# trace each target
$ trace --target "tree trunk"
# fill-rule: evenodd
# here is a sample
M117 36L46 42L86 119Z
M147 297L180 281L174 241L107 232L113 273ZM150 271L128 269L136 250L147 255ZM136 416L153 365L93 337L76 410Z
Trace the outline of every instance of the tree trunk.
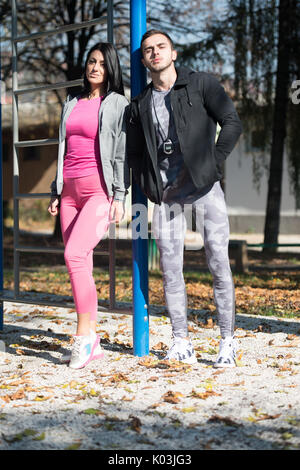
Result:
M270 167L268 186L267 206L264 233L264 251L276 251L277 247L272 245L276 245L278 241L280 222L280 217L281 195L284 147L286 132L286 121L288 98L289 76L290 25L289 24L292 12L292 0L281 0L279 7L279 30L276 79L276 90L274 110L273 127Z

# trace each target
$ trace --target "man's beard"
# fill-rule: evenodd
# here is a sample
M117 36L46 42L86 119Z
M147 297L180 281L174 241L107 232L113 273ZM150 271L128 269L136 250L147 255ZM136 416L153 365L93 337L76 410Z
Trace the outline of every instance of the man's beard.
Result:
M159 73L164 71L170 67L172 65L173 61L172 58L169 63L164 65L163 64L158 67L159 68L151 66L153 65L148 65L148 68L151 73Z

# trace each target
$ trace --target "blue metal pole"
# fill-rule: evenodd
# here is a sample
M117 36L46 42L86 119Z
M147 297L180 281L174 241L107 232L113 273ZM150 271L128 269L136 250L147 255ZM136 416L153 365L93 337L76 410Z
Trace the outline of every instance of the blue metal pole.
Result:
M1 93L0 95L0 295L4 294L3 293L3 191L2 162L2 112ZM0 300L0 330L3 330L3 301ZM0 43L0 85L1 83L1 41Z
M149 326L148 303L148 240L144 238L140 237L132 240L133 280L133 347L134 355L139 356L145 356L149 354ZM133 97L140 93L146 85L146 71L141 62L140 47L141 38L146 30L146 0L131 0L130 5L130 27L131 69L131 96ZM141 234L146 231L141 228L145 223L148 227L147 206L147 199L133 180L132 189L132 205L144 205L145 209L134 215L133 209L133 218L139 217L140 227ZM147 228L146 233L149 233Z

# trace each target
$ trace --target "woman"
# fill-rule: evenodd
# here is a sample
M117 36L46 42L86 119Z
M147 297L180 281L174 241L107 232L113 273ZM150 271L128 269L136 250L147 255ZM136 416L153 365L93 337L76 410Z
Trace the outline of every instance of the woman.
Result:
M60 206L60 221L65 248L64 255L70 279L77 315L77 329L71 354L62 361L69 362L69 366L75 369L82 368L93 359L103 356L96 330L97 308L97 293L93 275L93 250L107 231L110 222L120 222L124 213L124 201L126 189L129 185L128 168L125 159L125 110L128 104L124 94L120 65L115 47L108 43L98 43L89 50L85 65L83 92L74 98L68 96L63 106L59 134L59 147L56 179L51 186L51 199L48 210L52 216L58 215Z

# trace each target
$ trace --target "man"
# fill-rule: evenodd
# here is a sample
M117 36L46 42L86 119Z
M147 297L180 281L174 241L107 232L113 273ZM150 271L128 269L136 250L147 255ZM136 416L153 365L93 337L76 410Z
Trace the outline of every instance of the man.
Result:
M234 335L235 305L234 288L228 255L229 227L224 195L219 182L222 176L222 164L233 149L242 131L241 124L231 100L217 80L212 75L202 72L197 72L185 67L174 67L177 54L170 36L160 30L151 30L144 34L141 43L142 64L150 71L152 81L141 94L132 99L128 124L127 145L128 161L137 183L150 200L156 203L154 208L152 229L159 249L166 303L172 326L173 343L165 358L190 363L196 363L194 349L188 336L186 291L183 275L183 254L186 223L184 208L189 205L197 216L196 225L198 230L203 229L205 251L208 265L213 277L214 296L221 333L220 350L214 367L235 367L236 346ZM215 143L217 122L222 129Z

